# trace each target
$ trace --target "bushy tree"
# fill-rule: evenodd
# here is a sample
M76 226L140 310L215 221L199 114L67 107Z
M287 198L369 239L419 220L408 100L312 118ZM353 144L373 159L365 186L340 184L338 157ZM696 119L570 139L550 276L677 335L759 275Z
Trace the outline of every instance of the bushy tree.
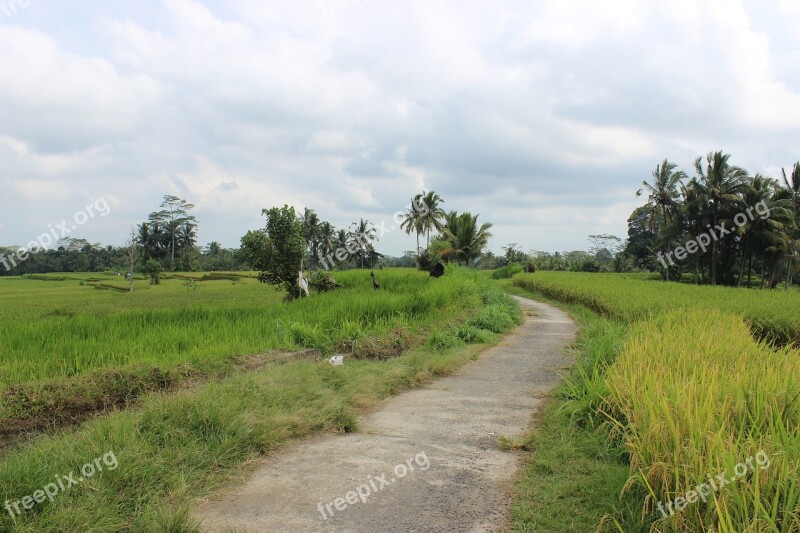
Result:
M268 217L264 235L260 235L250 231L243 239L243 250L247 242L255 242L255 248L250 250L248 254L257 265L262 269L259 275L259 282L273 284L278 290L283 289L296 298L299 294L299 290L297 286L297 278L306 249L306 242L302 234L302 223L298 220L294 208L286 205L280 208L263 209L262 214Z

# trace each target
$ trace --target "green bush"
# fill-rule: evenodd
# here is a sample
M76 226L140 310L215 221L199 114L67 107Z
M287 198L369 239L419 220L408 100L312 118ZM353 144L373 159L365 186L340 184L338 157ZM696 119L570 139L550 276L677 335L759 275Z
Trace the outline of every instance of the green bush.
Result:
M512 263L508 265L497 269L492 273L492 279L508 279L512 277L516 274L523 272L523 268L520 264Z

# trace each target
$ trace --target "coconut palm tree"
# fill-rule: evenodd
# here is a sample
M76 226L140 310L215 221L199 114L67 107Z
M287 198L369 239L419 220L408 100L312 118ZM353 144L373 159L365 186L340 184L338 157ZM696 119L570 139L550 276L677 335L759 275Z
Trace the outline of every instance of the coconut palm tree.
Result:
M443 230L441 221L445 215L445 211L439 206L445 202L439 194L433 191L424 192L416 196L412 204L416 204L418 209L421 211L420 216L420 228L426 235L426 248L430 247L430 234L433 229L439 231Z
M360 258L361 268L364 268L364 258L372 256L373 249L371 242L377 240L377 231L372 223L362 218L359 222L351 224L350 237L350 242L356 241L359 251L357 254Z
M422 217L423 211L420 209L418 200L421 197L418 195L412 199L409 207L405 214L400 228L405 231L405 233L410 235L413 231L416 235L416 253L418 258L420 254L419 235L424 232L422 225Z
M663 233L659 232L662 238L663 253L666 253L669 242L666 238L667 230L672 217L676 210L679 197L679 192L678 188L682 180L688 176L682 171L675 171L677 165L665 159L652 173L653 179L653 184L643 181L643 189L639 189L636 193L637 197L641 196L645 190L648 194L648 205L653 212L650 221L653 226L659 215L663 224ZM669 268L665 269L666 281L669 281ZM649 229L654 230L654 226Z
M796 162L788 178L785 170L782 169L783 180L785 188L781 194L792 201L795 218L795 226L791 235L793 242L790 256L787 260L787 271L786 290L792 282L792 267L797 261L800 250L800 162Z
M478 258L492 236L489 230L492 226L491 222L478 226L478 216L467 212L459 214L455 211L445 214L445 224L442 229L446 240L450 245L450 249L446 251L446 255L458 262L468 263L473 259Z
M222 245L216 241L211 241L206 247L206 252L205 250L206 255L211 256L215 256L219 255L222 251Z
M197 226L188 221L181 224L178 228L175 234L176 244L177 248L181 250L194 247L196 244L196 238L197 234L196 232Z
M317 261L317 252L320 233L320 219L313 209L305 208L302 216L298 217L301 223L301 232L303 237L308 244L311 257L311 261Z
M699 156L695 162L695 169L698 177L697 186L700 194L705 198L713 229L720 225L720 215L730 211L731 205L741 205L740 199L747 186L747 174L743 169L730 165L729 161L730 155L718 151L707 154L705 170L703 166L703 159ZM711 285L717 285L717 240L713 239L711 245ZM723 225L727 225L727 221L723 221Z
M326 221L321 223L319 226L318 245L318 252L321 257L326 257L335 250L336 231L333 225Z

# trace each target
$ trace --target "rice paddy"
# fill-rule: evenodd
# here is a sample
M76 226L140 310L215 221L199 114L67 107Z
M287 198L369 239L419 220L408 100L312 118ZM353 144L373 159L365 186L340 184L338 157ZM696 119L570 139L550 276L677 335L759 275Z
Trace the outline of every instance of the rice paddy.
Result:
M120 465L20 514L0 513L0 531L28 532L41 531L199 531L199 526L189 513L192 506L219 486L241 478L248 464L291 439L322 431L348 432L358 428L358 415L379 400L450 373L477 357L481 349L523 320L518 305L474 271L453 268L441 279L426 282L427 274L409 269L377 271L382 290L374 291L367 271L336 273L342 289L285 303L282 295L246 276L192 275L200 288L185 283L185 276L166 278L161 284L129 293L112 289L95 289L93 285L125 285L113 276L49 276L0 280L2 299L2 360L4 394L0 395L0 427L36 407L52 409L52 397L65 404L86 405L93 388L126 387L139 378L166 380L191 368L224 368L216 364L238 354L254 354L264 350L312 348L324 354L341 350L351 355L343 366L332 366L318 357L216 375L175 390L142 390L136 405L106 411L100 416L38 435L0 451L0 502L16 501L112 449ZM146 377L131 370L143 365Z
M355 351L366 357L381 357L381 347L370 340L391 336L415 336L433 325L479 306L478 284L467 275L446 276L433 283L426 283L427 274L409 269L377 272L383 288L380 292L372 290L368 273L361 271L336 273L344 288L283 304L282 294L250 277L234 278L216 275L189 288L183 276L164 280L156 287L139 280L133 292L97 289L103 286L128 286L115 276L94 277L66 276L39 276L35 279L0 277L0 388L36 380L74 376L96 369L141 364L164 366L213 360L240 354L253 354L276 349L292 350L311 347L324 354Z
M514 285L556 300L583 305L613 319L595 323L596 329L584 330L578 361L559 392L563 402L558 412L569 413L576 426L568 432L602 427L610 438L621 445L629 465L629 480L618 489L628 504L631 497L639 500L639 516L611 509L601 522L608 528L620 531L762 531L783 532L800 531L800 352L793 348L800 334L797 292L742 290L663 283L617 275L558 273L544 273L516 275ZM529 508L523 501L516 508Z

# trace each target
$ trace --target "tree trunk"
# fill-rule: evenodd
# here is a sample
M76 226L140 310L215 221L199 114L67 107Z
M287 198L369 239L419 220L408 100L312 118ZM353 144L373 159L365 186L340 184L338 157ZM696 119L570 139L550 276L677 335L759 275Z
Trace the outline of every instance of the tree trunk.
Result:
M664 220L664 225L663 230L666 235L667 231L667 223L666 206L662 205L663 216ZM669 268L668 266L665 268L666 272L666 277L665 281L669 282L670 281L669 274ZM667 251L667 247L665 242L665 245L663 253L666 255Z
M754 251L751 250L749 257L748 275L747 288L749 289L751 284L752 268L753 259L754 255Z
M716 239L712 237L712 243L711 266L711 270L712 286L716 286ZM717 225L717 220L716 207L715 205L713 221L714 229Z
M737 284L737 288L741 287L742 279L747 256L747 248L749 239L749 235L746 234L744 247L742 251L743 256L740 268L740 271Z
M790 258L788 259L787 260L787 272L785 285L785 289L787 292L790 284L791 274L791 269L792 267L791 262L791 258Z

